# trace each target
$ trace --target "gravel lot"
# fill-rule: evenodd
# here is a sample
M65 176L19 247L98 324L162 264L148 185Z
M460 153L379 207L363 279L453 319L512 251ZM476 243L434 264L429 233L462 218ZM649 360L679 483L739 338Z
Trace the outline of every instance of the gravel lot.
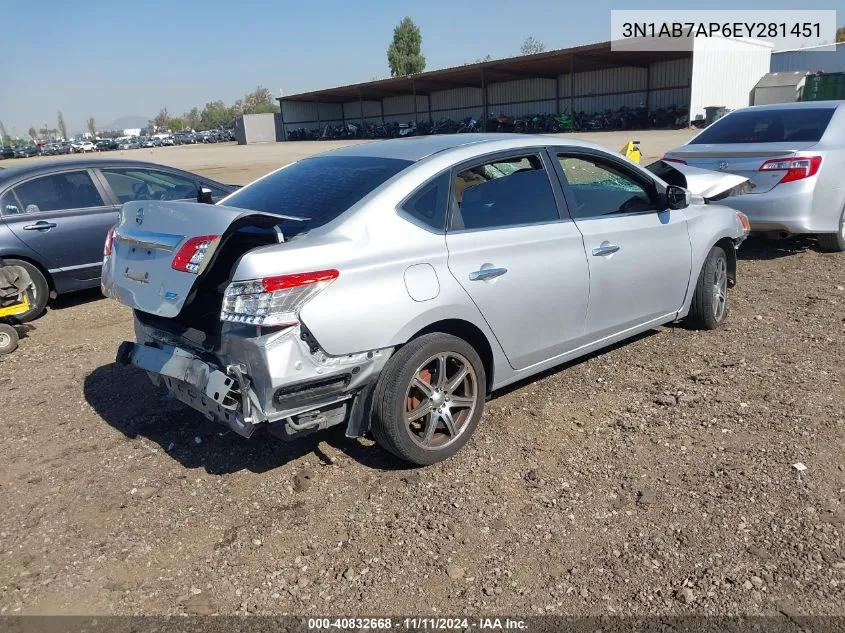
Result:
M338 430L286 445L268 436L243 441L153 390L144 374L113 364L117 343L132 336L129 310L92 292L61 299L35 323L15 354L0 360L0 505L0 614L240 614L430 615L469 614L842 614L845 601L845 478L842 443L845 426L845 256L818 252L812 239L772 242L754 239L740 250L739 284L730 294L727 326L707 334L668 326L495 395L470 443L452 461L422 469L406 469L369 441L351 442ZM244 183L292 158L338 144L312 142L243 147L220 145L155 149L145 158L185 167L228 182ZM655 157L687 136L688 132L655 132L641 135L646 157ZM624 134L585 135L618 150Z

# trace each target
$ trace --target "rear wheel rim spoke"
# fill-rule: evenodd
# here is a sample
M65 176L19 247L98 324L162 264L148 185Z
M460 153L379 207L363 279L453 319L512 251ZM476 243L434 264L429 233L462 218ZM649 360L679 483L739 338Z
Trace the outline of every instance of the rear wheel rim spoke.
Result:
M408 386L403 404L406 430L412 441L418 446L426 450L442 450L462 437L477 410L479 390L477 376L471 363L462 355L456 352L447 351L433 354L421 364L413 374Z

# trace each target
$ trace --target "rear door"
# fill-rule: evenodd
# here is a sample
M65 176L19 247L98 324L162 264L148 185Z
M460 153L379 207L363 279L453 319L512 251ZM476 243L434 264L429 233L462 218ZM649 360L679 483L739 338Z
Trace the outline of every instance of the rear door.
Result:
M578 346L583 333L589 289L589 274L581 236L572 220L566 215L564 202L557 184L551 180L546 152L533 150L489 156L454 169L450 217L446 238L450 271L479 309L499 342L512 367L522 369L564 353Z
M692 251L684 211L663 208L654 182L650 177L624 162L606 154L575 148L555 150L557 171L565 186L571 214L582 235L589 264L590 300L586 323L586 335L590 341L596 341L644 324L668 319L682 307L690 276Z
M99 279L104 241L109 228L115 224L118 210L89 169L81 169L54 173L29 179L10 188L14 202L4 202L3 215L7 225L15 235L46 262L52 274L94 283Z

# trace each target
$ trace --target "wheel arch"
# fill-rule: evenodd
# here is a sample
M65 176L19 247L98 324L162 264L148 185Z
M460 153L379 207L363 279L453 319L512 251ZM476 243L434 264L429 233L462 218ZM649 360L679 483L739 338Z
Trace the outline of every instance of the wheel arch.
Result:
M486 377L486 395L491 394L494 381L494 372L495 366L493 350L490 342L484 332L476 325L466 320L449 318L436 321L419 330L409 337L407 343L423 335L435 332L440 332L452 335L464 340L472 346L479 355L484 365Z
M26 262L38 269L45 279L51 292L56 292L55 283L52 276L49 272L46 267L41 264L38 260L30 256L11 253L0 253L0 259L6 260L10 259L14 259Z

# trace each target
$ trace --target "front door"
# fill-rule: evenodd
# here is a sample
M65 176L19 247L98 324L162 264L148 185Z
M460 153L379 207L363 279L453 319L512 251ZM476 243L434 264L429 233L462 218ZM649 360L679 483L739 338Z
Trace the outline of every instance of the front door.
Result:
M590 271L590 302L587 317L586 335L592 342L650 322L664 321L682 307L689 281L691 265L691 247L684 211L663 208L653 180L625 163L587 152L557 152L558 163L566 185L571 214L583 237Z
M522 369L559 355L575 347L583 333L589 288L587 262L580 233L568 217L561 218L558 202L563 203L560 191L555 192L542 153L532 151L485 160L459 167L454 177L450 219L446 237L450 271L472 299L489 325L513 368Z
M117 222L117 207L107 203L102 192L94 182L88 170L73 170L33 178L17 185L4 198L3 215L6 223L19 239L40 255L49 266L51 274L79 280L97 280L100 274L104 241L109 228Z

